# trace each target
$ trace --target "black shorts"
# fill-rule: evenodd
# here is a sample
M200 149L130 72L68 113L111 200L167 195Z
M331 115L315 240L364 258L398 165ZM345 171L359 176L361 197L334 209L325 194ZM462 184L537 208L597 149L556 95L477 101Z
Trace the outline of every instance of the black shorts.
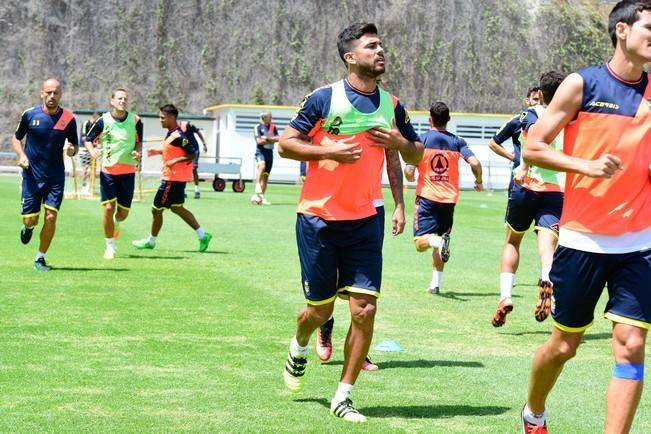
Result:
M100 182L101 202L104 204L113 201L117 201L118 206L128 209L130 208L133 199L135 179L135 173L115 175L113 175L102 172L100 174Z
M186 182L162 180L153 202L153 208L158 210L169 209L174 206L181 206L185 201L185 192Z

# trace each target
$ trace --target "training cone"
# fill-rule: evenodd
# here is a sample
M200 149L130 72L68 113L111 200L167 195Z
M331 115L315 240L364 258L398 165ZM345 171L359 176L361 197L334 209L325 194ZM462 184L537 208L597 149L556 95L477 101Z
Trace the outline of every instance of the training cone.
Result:
M376 351L385 352L393 352L402 351L402 349L399 344L392 340L384 340L376 345L375 348Z

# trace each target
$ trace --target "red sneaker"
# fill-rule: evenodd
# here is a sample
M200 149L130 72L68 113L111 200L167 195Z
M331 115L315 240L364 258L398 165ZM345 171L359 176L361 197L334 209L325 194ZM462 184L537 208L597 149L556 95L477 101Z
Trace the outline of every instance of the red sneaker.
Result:
M548 434L547 426L545 421L542 425L538 425L525 420L524 415L524 406L521 412L522 434Z
M331 338L333 327L334 322L334 318L331 318L317 330L316 342L315 349L317 356L324 362L329 360L331 356L332 352L332 345Z

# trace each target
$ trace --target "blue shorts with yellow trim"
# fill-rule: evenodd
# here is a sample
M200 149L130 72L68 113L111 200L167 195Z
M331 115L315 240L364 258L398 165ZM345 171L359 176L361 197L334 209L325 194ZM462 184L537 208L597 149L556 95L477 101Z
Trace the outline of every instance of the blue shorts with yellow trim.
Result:
M162 180L153 202L153 207L157 209L170 208L173 206L177 206L182 205L185 201L185 192L186 182Z
M102 204L115 200L120 207L130 209L133 198L135 181L135 173L114 175L100 172L100 186L101 200Z
M346 221L326 221L316 216L297 214L296 233L301 270L302 283L304 295L308 303L316 305L332 302L338 294L343 295L352 292L379 295L381 284L382 262L382 229L378 216L374 215L360 220Z
M21 213L23 216L39 214L42 206L58 211L63 200L64 194L64 180L52 182L38 180L23 171L21 194Z
M441 203L429 200L417 195L414 215L413 230L414 237L430 234L442 235L451 231L453 224L453 219L455 203Z
M574 332L582 332L590 326L594 319L594 309L606 285L608 289L608 300L605 310L605 317L619 323L625 323L648 329L651 325L651 249L639 252L612 254L591 253L559 246L554 257L550 278L553 283L552 316L555 326L563 331Z
M514 232L525 232L530 228L532 221L535 225L535 229L548 229L558 233L559 223L563 205L563 192L539 192L533 191L514 183L512 187L509 191L509 195L505 220Z
M273 149L267 149L259 146L256 148L255 159L256 163L263 161L265 162L265 166L264 173L270 174L273 164Z

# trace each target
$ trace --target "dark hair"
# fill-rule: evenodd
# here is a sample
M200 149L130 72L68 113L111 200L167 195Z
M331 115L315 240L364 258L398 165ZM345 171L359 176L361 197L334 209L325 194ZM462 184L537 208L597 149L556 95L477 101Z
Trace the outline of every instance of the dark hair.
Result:
M376 25L372 23L355 23L344 29L338 36L337 43L338 51L341 59L345 65L344 54L353 50L355 41L359 40L366 33L377 34L378 32Z
M616 24L622 22L630 26L639 20L641 12L645 10L651 10L651 0L622 0L616 4L609 15L608 28L609 34L614 48L617 42L617 38L615 32Z
M533 86L528 89L526 96L528 98L530 97L532 93L536 92L536 93L540 91L540 88L537 86Z
M542 93L543 99L545 104L549 104L561 83L565 79L565 74L553 70L543 73L540 78L540 84L539 86Z
M450 120L450 112L448 107L443 101L438 101L432 104L429 111L432 122L435 126L445 126Z
M165 104L159 108L160 112L161 112L167 115L172 115L177 118L179 113L176 107L172 104Z

